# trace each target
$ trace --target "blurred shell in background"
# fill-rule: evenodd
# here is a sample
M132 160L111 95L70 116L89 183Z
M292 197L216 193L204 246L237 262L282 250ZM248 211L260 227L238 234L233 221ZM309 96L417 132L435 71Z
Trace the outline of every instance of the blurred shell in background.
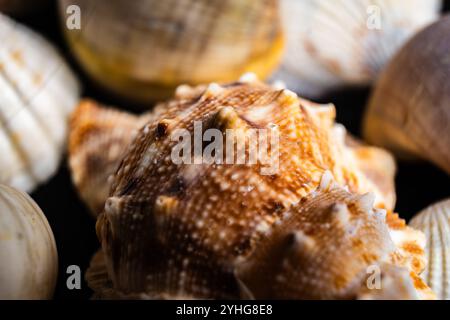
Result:
M426 252L428 263L427 267L422 277L432 288L439 299L450 300L450 198L429 207L417 215L410 223L411 226L424 232L427 238L427 243Z
M364 131L365 136L371 143L391 149L400 156L407 157L419 157L428 159L450 174L450 23L450 16L446 16L414 37L396 56L380 77L379 81L371 98L365 118Z
M58 261L56 246L52 231L43 213L33 200L24 193L0 184L0 299L51 299L57 279Z
M103 1L73 0L59 0L64 28L72 50L85 70L99 83L119 95L148 105L152 101L169 98L177 86L185 83L190 84L207 83L213 81L232 81L245 72L251 71L265 78L277 65L281 57L283 45L283 38L280 25L277 0L254 1L250 0L137 0L131 5L129 0ZM81 8L81 30L68 30L65 24L67 7L74 4Z
M40 9L45 8L50 4L51 0L0 0L0 12L13 15L22 15L30 13L35 11L39 11Z
M2 42L0 49L0 169L0 182L28 192L32 191L37 185L46 181L57 169L61 156L64 151L68 118L70 113L76 105L79 94L79 88L76 79L55 49L43 38L36 33L0 14L0 38Z
M303 95L316 98L330 90L343 86L362 85L368 85L376 78L379 72L390 58L404 42L418 30L435 20L442 5L441 0L301 0L281 0L282 20L284 24L286 35L287 48L282 67L275 77L287 83L289 88L293 89Z

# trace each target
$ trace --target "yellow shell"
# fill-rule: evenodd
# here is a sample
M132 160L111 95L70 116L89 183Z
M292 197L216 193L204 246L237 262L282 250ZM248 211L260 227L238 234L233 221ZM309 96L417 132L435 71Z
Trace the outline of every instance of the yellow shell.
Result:
M213 84L193 88L185 86L179 88L175 99L159 105L156 110L156 116L140 129L115 174L104 210L97 220L97 233L103 249L93 260L86 278L98 297L135 298L236 298L240 297L301 298L372 298L391 296L398 298L434 297L417 275L424 267L422 234L405 226L405 222L388 210L387 219L383 207L392 209L393 204L385 187L391 185L395 166L390 155L381 150L346 142L344 129L334 124L334 107L317 105L299 98L289 90L272 87L246 77L238 82L223 85ZM172 135L182 129L194 136L196 120L206 128L213 128L226 133L228 129L247 131L256 128L279 128L279 171L268 175L261 174L261 165L175 163L171 157L175 144ZM254 270L267 263L281 263L280 257L265 256L265 250L277 246L297 231L313 237L317 250L312 251L317 256L313 264L324 283L304 283L305 278L290 269L280 275L298 285L294 288L287 283L277 287L276 278L260 280L268 285L262 291L255 285ZM378 294L364 290L364 276L360 273L373 264L379 265L380 272L394 281ZM330 218L329 206L334 206L343 212L335 214L339 219ZM336 270L342 270L347 275L337 284ZM386 173L381 165L368 169L370 161L385 163ZM324 250L337 245L335 252ZM357 195L369 191L376 195ZM340 235L334 239L334 230ZM321 292L320 285L327 289Z
M424 158L432 162L450 174L450 72L448 55L450 48L450 16L446 16L418 34L407 44L400 51L382 74L371 98L366 113L364 127L364 133L368 141L377 145L390 149L400 156L407 158Z
M424 280L433 290L436 294L438 299L446 300L450 300L450 281L449 277L450 271L450 198L428 207L411 220L410 225L415 228L424 232L427 239L426 253L428 264L422 276Z
M66 9L69 5L80 5L82 16L80 30L69 30L64 26L69 44L78 60L87 72L99 83L117 94L148 105L151 101L170 97L177 86L184 83L193 84L207 83L213 81L232 81L245 72L252 71L262 77L267 76L276 67L282 53L283 38L279 21L277 0L258 1L248 0L223 0L219 1L203 0L135 0L131 6L129 0L117 0L113 2L77 0L60 0L60 10L64 22L67 18Z

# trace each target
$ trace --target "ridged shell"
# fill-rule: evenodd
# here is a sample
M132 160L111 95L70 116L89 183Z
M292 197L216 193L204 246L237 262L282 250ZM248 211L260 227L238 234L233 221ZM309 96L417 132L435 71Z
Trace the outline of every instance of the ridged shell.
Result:
M380 71L398 49L416 32L437 18L442 1L437 0L302 0L281 0L282 12L282 19L286 33L286 39L287 47L281 70L274 76L287 83L288 87L306 96L315 97L342 86L363 85L369 84L376 79ZM368 28L378 15L380 22L380 29Z
M0 182L25 191L32 191L37 185L46 181L57 170L65 144L68 118L70 113L77 104L79 93L77 81L60 56L53 47L42 37L25 27L0 14L0 37L2 41L0 49L0 165Z
M371 98L366 113L364 127L365 137L372 143L388 148L403 157L416 157L424 158L432 162L450 174L450 69L449 62L450 40L450 16L446 16L418 34L406 45L401 50L382 74Z
M345 202L355 218L356 230L350 227L335 244L344 251L337 251L316 261L316 270L325 276L323 280L328 291L320 293L319 286L311 293L311 297L326 298L356 297L361 292L351 285L363 279L359 271L372 262L388 263L401 269L392 273L406 275L410 282L393 285L405 286L406 297L433 297L429 290L416 274L423 269L423 235L405 226L405 222L389 211L386 220L382 210L373 209L374 199L377 207L389 207L379 186L355 164L355 153L345 143L345 133L342 128L334 126L334 107L320 106L299 98L288 90L271 87L255 81L243 81L222 85L213 84L195 88L183 87L178 90L176 99L157 106L158 120L149 121L139 132L129 148L114 177L109 198L97 222L97 233L102 245L102 252L95 257L87 274L88 281L99 297L135 298L234 298L246 296L267 297L253 287L240 268L242 263L263 263L258 251L271 246L271 234L290 230L288 226L281 228L291 215L304 228L317 231L317 247L323 249L329 247L334 240L327 231L335 230L330 220L329 229L313 216L323 215L326 220L329 205ZM278 127L280 134L280 164L278 173L266 176L260 173L260 166L246 166L227 164L174 164L170 156L175 143L170 136L177 129L186 129L193 135L194 121L202 121L204 128L248 130L252 128ZM306 289L294 272L286 271L285 278L301 282L295 292L286 286L268 297L307 297ZM394 167L392 160L387 153L367 147L374 153L367 161L383 161ZM337 288L334 284L335 270L347 270L349 276ZM369 195L361 197L338 188L337 184L344 186L352 192L374 191L377 196ZM336 256L348 252L348 256L359 256L354 265ZM392 180L392 176L385 174L375 175L383 181ZM358 239L372 244L355 247ZM303 219L311 219L309 227L300 223ZM336 269L326 263L336 258ZM373 296L364 292L361 298Z
M424 232L427 239L426 253L428 264L422 276L424 280L433 290L436 294L438 299L446 300L450 300L450 198L431 206L419 213L410 223L411 226Z
M56 283L58 267L58 259L54 237L46 218L38 206L29 196L24 193L0 184L0 299L51 299Z
M98 82L115 93L148 105L150 100L157 100L170 97L178 85L207 83L213 81L232 81L245 72L250 71L257 73L260 77L266 77L277 65L282 55L283 39L279 18L277 0L254 1L250 0L135 0L131 6L129 0L101 1L79 0L60 0L60 10L65 22L67 5L79 5L83 16L81 30L69 30L64 26L71 48L85 70Z

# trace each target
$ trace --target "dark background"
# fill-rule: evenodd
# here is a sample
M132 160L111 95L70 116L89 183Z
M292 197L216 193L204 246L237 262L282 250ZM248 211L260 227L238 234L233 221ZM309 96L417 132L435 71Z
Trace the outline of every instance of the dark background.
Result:
M84 281L81 290L68 290L66 286L66 270L69 265L79 265L84 273L89 264L90 259L99 246L95 233L95 222L79 199L73 187L65 158L58 174L31 195L35 199L46 215L55 235L59 256L59 278L55 296L56 299L88 299L92 293ZM396 210L406 219L410 219L415 213L434 202L450 196L450 177L440 170L428 164L422 163L409 163L399 162L396 181L398 198ZM65 55L85 86L82 95L92 97L102 102L125 108L125 104L121 103L95 86L83 73L73 60L63 38L57 11L56 4L53 3L36 15L25 17L21 17L17 19L43 34L60 48ZM358 136L360 135L360 126L363 110L370 92L370 88L343 90L330 94L320 102L333 102L337 109L337 121L345 125L350 132ZM450 0L444 5L447 12L450 8Z

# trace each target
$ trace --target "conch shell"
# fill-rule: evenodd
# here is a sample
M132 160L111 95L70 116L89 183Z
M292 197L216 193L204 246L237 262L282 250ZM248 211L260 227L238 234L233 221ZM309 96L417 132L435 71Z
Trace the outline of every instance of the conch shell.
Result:
M418 34L406 45L400 51L382 74L371 98L365 118L364 133L367 139L372 143L388 148L404 158L424 158L432 162L450 174L450 68L448 55L450 48L450 16L446 16Z
M0 184L0 299L51 299L56 283L58 267L58 260L56 246L52 231L43 213L34 201L27 194Z
M156 110L157 116L142 127L132 142L115 174L104 210L97 220L97 232L103 250L95 256L87 273L87 281L99 298L236 298L243 297L266 298L432 298L433 294L418 276L425 264L423 256L424 238L421 233L410 228L392 212L393 198L384 187L391 184L395 167L389 154L381 150L356 144L354 148L347 145L343 128L334 124L335 109L332 105L321 106L299 98L291 91L266 85L247 76L237 82L222 85L214 84L192 88L185 86L178 88L175 99L159 105ZM195 137L195 127L201 123L204 129L215 129L226 134L235 128L248 143L247 134L254 128L276 130L279 134L279 169L266 175L261 172L263 164L247 165L221 163L175 163L171 155L178 142L172 135L181 131ZM376 293L365 287L366 268L378 265L382 279L387 279L386 287ZM307 280L309 270L302 276L302 265L298 259L303 256L308 258L321 281L316 283ZM259 269L274 270L273 279L259 278L268 285L262 288L257 280ZM365 154L367 162L385 162L388 174L382 166L360 166ZM288 267L288 263L298 263L299 270ZM358 194L372 192L363 196Z
M442 4L441 0L320 0L281 0L281 7L282 19L286 35L286 51L281 69L274 77L282 80L292 89L308 97L318 97L334 89L344 86L355 86L368 85L374 81L384 66L402 45L416 32L437 19Z
M431 206L419 213L410 223L411 226L424 232L427 239L426 253L428 264L422 276L424 280L433 290L436 294L438 299L446 300L450 300L450 281L449 277L450 271L450 198Z
M251 71L262 77L268 76L277 65L281 58L283 46L283 36L279 19L277 0L256 1L252 0L224 0L220 1L202 0L135 0L131 6L129 0L102 1L80 0L59 0L61 15L67 20L66 9L68 5L78 5L83 15L81 29L69 30L64 26L69 43L76 57L83 67L98 83L119 95L142 104L149 104L150 99L155 101L172 96L176 87L184 83L193 84L207 83L213 81L232 81L245 72Z
M0 182L17 188L24 191L31 192L38 184L43 183L56 171L65 147L67 123L69 115L78 102L79 92L78 84L74 76L55 49L42 37L25 27L0 14L0 32L2 43L0 50L0 165Z

